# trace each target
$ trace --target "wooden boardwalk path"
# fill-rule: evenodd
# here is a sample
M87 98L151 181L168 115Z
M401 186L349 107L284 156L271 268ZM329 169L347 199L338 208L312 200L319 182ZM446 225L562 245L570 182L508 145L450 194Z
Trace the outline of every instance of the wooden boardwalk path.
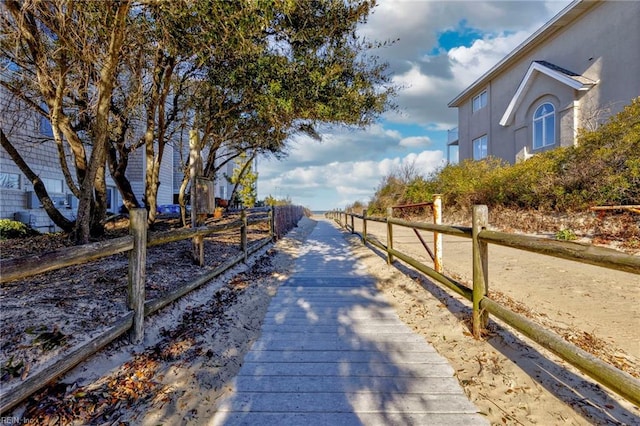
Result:
M490 424L468 399L455 378L453 369L422 337L412 332L398 317L395 311L375 289L375 282L354 259L341 233L329 222L320 220L303 248L292 277L280 287L269 308L262 330L262 335L247 355L234 384L235 392L220 401L211 425L484 425Z

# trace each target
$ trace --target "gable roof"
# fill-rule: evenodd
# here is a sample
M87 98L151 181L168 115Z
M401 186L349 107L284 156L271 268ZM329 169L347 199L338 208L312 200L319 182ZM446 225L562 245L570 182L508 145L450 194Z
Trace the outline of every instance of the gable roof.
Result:
M542 73L576 90L587 90L597 83L592 80L546 61L533 61L525 75L522 81L518 87L499 123L502 127L510 124L523 96L531 85L534 73Z
M486 85L488 81L492 79L504 69L523 58L529 52L546 41L550 37L570 24L590 9L603 1L601 0L575 0L529 37L478 79L452 100L448 104L449 107L458 107L477 91L479 87Z

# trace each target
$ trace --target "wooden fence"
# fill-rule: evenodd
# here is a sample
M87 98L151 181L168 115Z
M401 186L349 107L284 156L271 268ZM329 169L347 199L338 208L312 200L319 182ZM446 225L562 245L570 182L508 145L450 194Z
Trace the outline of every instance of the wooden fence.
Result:
M488 273L488 244L496 244L545 255L566 259L635 274L640 274L640 257L626 254L615 250L591 245L526 236L488 230L488 210L486 206L478 205L473 207L472 218L472 227L452 226L407 221L393 217L393 211L389 209L386 217L370 217L349 212L337 211L328 212L327 216L354 233L353 218L360 218L363 224L362 241L370 244L386 252L388 263L392 262L396 257L472 302L473 335L477 338L481 338L481 331L487 326L490 313L537 343L555 353L599 382L613 390L636 405L640 405L640 381L629 374L618 369L563 339L563 338L489 298L487 293ZM472 290L442 273L393 248L393 226L398 226L472 239L473 286ZM387 240L385 244L367 235L367 221L387 223Z
M302 217L303 209L297 206L279 206L268 209L252 209L248 215L242 210L240 219L222 224L147 234L147 211L143 209L130 210L130 235L106 241L62 249L37 255L0 261L0 284L75 265L83 264L118 253L129 252L127 304L130 311L113 323L110 329L69 353L53 364L29 375L25 380L14 386L3 387L0 396L0 414L6 413L32 394L71 369L127 332L132 343L140 343L144 335L144 318L215 278L237 264L246 261L249 256L293 228ZM240 228L241 253L183 286L156 299L145 300L145 276L147 248L175 241L200 238L223 231ZM247 244L247 229L250 224L269 223L269 236L251 245Z

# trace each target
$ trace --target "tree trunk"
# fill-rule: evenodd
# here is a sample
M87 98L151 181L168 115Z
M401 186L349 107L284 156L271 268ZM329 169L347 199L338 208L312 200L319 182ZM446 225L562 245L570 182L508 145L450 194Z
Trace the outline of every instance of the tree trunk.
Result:
M186 204L186 196L185 198L186 191L190 178L188 171L185 172L179 191L179 200L181 218L183 227L187 227Z
M233 182L234 186L230 196L228 200L234 200L235 195L242 179L245 174L254 160L255 158L256 153L254 151L254 153L246 162L243 166L238 175L236 179L236 182Z
M171 79L176 62L174 57L166 55L159 49L156 55L156 62L150 107L147 114L147 131L145 135L146 155L145 200L148 210L148 224L154 224L157 214L157 196L160 183L159 174L164 151L166 132L165 104L171 88ZM157 154L154 148L154 142L157 142ZM154 141L154 136L157 124L157 136Z
M114 83L115 83L120 52L125 37L126 19L130 4L129 2L123 2L118 4L114 19L108 51L103 64L97 84L98 96L95 123L92 134L94 141L88 172L81 184L75 238L76 243L81 244L87 243L90 237L92 209L94 184L99 168L104 168L106 161L106 149L107 149L110 106Z
M128 159L129 151L122 145L118 145L118 150L112 146L109 150L108 164L111 176L119 191L123 199L123 203L127 210L130 210L134 208L140 208L140 204L134 193L130 182L126 175L126 169L128 165ZM120 160L118 160L118 151L120 155Z
M5 150L20 169L33 185L34 191L46 212L53 222L64 231L68 233L72 231L74 227L74 223L61 214L59 210L55 206L48 194L44 185L40 178L34 173L8 139L2 129L0 129L0 144Z
M103 162L98 168L96 175L96 179L94 183L94 191L95 201L91 207L92 215L91 213L90 232L92 237L97 237L104 234L104 226L103 222L106 217L107 201L107 192L105 176L105 166Z

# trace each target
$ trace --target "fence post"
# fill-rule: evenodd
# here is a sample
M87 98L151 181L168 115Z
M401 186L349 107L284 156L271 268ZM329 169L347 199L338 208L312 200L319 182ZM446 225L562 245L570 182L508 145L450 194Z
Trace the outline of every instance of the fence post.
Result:
M366 216L367 210L365 209L363 209L362 214L363 219L363 224L362 241L364 245L366 242L367 235Z
M269 212L270 224L270 236L273 241L275 241L276 237L275 236L275 227L276 229L275 220L276 222L275 213L275 207L273 204Z
M488 312L480 310L480 302L488 294L488 244L480 241L478 237L479 233L488 226L488 209L486 205L474 205L472 213L472 239L473 269L473 334L475 338L480 338L482 332L488 324Z
M354 214L352 210L351 215L351 234L355 233L354 222Z
M191 208L191 226L194 230L198 225L198 219L197 180L202 173L202 161L200 149L200 141L198 131L194 129L190 131L189 136L190 158L189 156L190 168L191 190L190 200ZM204 265L204 236L198 235L192 239L193 261L201 267Z
M390 265L393 263L393 256L390 252L391 249L393 249L393 238L392 225L390 220L393 216L393 208L388 206L387 211L387 264Z
M436 272L443 273L443 264L442 257L443 245L442 234L434 231L434 269ZM434 224L442 225L442 198L441 194L433 194L433 206Z
M143 208L130 209L130 233L133 237L133 248L129 254L128 277L128 298L127 302L129 309L134 311L133 324L129 337L132 344L137 344L141 342L144 336L144 315L145 291L146 264L147 244L147 210Z
M248 258L247 229L247 219L246 210L242 208L241 213L241 219L242 223L241 228L241 249L244 255L243 263L247 263Z

